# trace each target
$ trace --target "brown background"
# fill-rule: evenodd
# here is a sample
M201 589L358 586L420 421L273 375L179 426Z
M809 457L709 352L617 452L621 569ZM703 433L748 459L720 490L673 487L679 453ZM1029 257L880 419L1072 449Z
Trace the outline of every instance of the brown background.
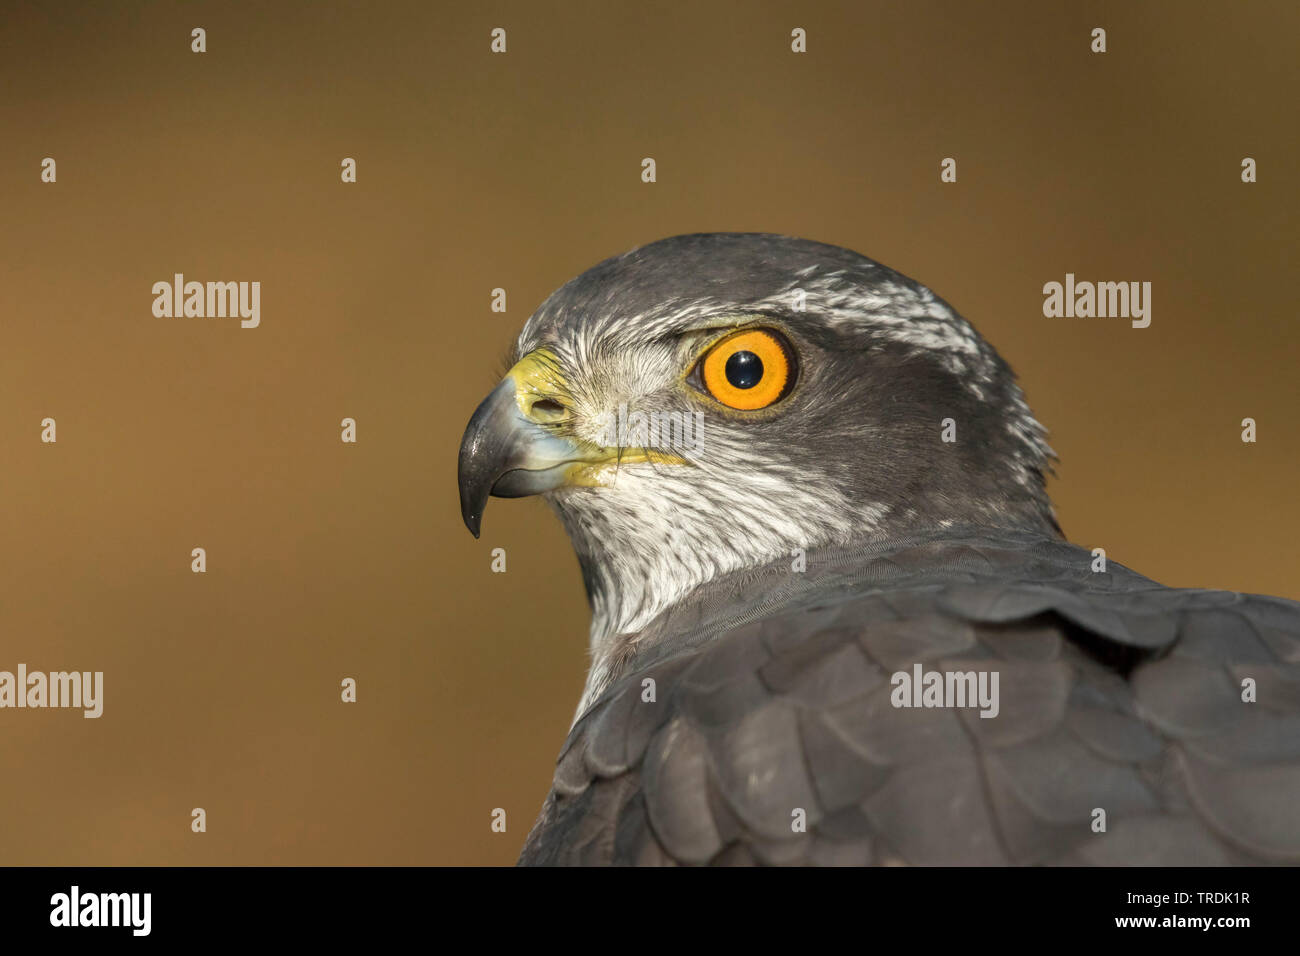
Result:
M1002 3L546 3L6 5L0 42L0 668L104 670L105 714L0 710L0 864L511 863L538 808L584 676L586 608L576 564L558 525L538 501L492 503L479 542L460 526L454 472L459 435L523 320L552 289L600 259L667 234L712 230L785 232L849 246L926 282L973 321L1017 369L1062 461L1053 490L1067 533L1166 583L1300 595L1295 289L1297 5L1280 3ZM1070 271L1082 279L1152 281L1153 325L1140 332L1121 320L1043 318L1041 285ZM151 285L179 271L196 280L261 280L263 322L153 318ZM491 27L508 28L508 54L488 53ZM1089 53L1089 30L1108 28L1110 53ZM341 677L359 680L359 703L339 703ZM958 158L958 184L938 182L942 157ZM342 417L358 419L359 444L339 443ZM1240 159L1259 160L1259 184L1240 183ZM339 182L341 157L358 159L359 183ZM508 549L509 573L489 573L491 548ZM58 419L58 444L38 441L42 417ZM38 181L43 156L57 158L58 184ZM793 26L808 30L808 54L788 51ZM1259 421L1258 445L1238 440L1244 416ZM641 157L657 159L659 183L640 183ZM488 310L493 287L508 289L508 314ZM190 53L192 27L208 29L208 53ZM208 574L190 573L193 547L208 549ZM489 831L492 808L508 810L508 833ZM207 808L208 833L190 833L194 806Z

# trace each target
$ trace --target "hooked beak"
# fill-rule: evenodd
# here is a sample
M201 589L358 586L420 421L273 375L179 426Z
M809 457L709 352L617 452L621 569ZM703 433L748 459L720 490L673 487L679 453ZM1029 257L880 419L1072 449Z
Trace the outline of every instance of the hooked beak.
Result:
M476 539L480 533L482 518L489 496L509 498L530 496L566 486L596 486L608 484L617 465L643 461L683 463L677 456L647 450L600 446L563 434L563 426L571 417L571 401L555 355L546 349L538 349L521 359L478 407L468 423L459 452L458 473L462 518Z

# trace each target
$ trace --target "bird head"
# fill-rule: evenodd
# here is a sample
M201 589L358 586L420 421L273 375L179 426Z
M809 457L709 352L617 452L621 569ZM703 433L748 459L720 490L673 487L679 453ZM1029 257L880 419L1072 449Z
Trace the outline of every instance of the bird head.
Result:
M488 497L544 496L557 511L575 545L593 608L593 643L610 634L631 634L705 581L814 548L966 525L1026 528L1058 533L1043 481L1053 456L1007 365L964 319L925 287L850 250L796 238L758 234L701 234L664 239L601 263L558 289L529 319L518 338L509 373L473 413L460 449L459 474L463 520L477 537Z

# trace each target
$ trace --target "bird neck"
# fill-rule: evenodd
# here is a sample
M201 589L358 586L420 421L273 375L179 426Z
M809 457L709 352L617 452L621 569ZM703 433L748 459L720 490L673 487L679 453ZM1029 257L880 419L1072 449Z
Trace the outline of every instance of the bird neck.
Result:
M877 512L875 522L844 533L809 523L805 535L797 538L754 537L725 548L716 547L716 540L695 540L699 525L688 521L662 538L623 540L615 524L590 522L590 516L557 508L577 552L592 612L589 649L592 665L574 718L575 722L611 684L640 662L670 630L678 639L709 631L717 602L708 596L722 588L728 598L718 606L734 607L739 599L747 607L770 602L773 591L793 593L803 587L809 562L820 563L817 551L824 548L874 551L907 540L945 536L972 524L1010 533L1061 539L1055 520L1028 512L994 521L947 520L919 525L903 513Z
M645 642L647 627L671 610L683 606L694 592L719 577L790 558L791 551L809 546L812 542L757 535L720 547L702 524L665 516L656 534L645 534L644 526L630 530L619 521L594 522L590 515L557 508L577 553L592 613L589 643L591 666L577 714L581 715L609 684L623 674L630 659Z

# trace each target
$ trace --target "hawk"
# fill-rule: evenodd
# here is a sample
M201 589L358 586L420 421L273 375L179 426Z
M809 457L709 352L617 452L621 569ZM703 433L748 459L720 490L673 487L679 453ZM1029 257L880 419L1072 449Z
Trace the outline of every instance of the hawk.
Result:
M1008 365L964 319L926 287L850 250L801 239L765 234L700 234L664 239L603 262L558 289L524 325L507 376L472 414L459 454L462 517L477 537L488 497L544 496L561 518L577 553L592 611L589 674L545 804L519 858L522 864L1228 864L1300 862L1300 604L1274 597L1167 588L1064 539L1044 486L1054 456Z

